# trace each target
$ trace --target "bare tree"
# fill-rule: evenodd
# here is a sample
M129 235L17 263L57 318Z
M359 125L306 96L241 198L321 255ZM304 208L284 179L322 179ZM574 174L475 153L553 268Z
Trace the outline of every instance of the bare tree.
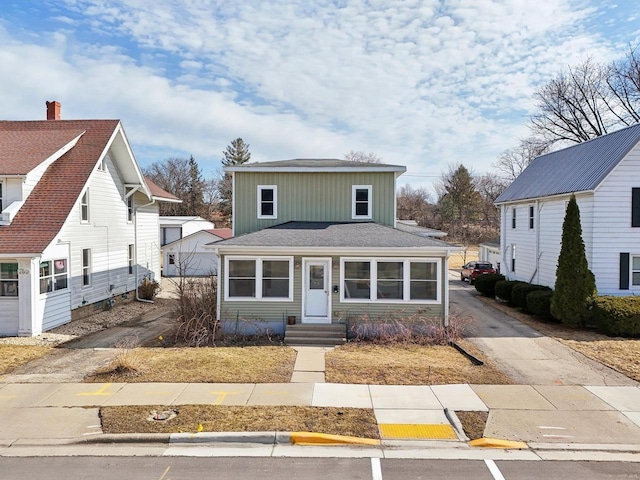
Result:
M640 54L638 46L634 48L630 48L625 59L612 63L608 68L606 82L613 95L616 114L622 123L628 125L635 123L640 122Z
M365 163L382 163L382 158L372 152L367 153L363 151L355 151L351 150L346 154L344 156L345 160L356 162Z
M397 196L397 215L399 219L415 220L419 226L431 227L434 225L435 207L431 201L429 192L423 188L419 188L415 189L408 184L399 188Z
M508 186L508 182L494 174L486 174L475 179L475 186L482 200L479 204L479 213L484 224L485 234L486 238L493 237L497 237L499 232L500 222L499 209L493 204L497 198Z
M497 160L493 165L498 171L500 171L507 180L511 181L515 180L530 163L535 158L545 153L549 150L549 144L543 140L533 137L520 140L517 146L506 150L500 154Z

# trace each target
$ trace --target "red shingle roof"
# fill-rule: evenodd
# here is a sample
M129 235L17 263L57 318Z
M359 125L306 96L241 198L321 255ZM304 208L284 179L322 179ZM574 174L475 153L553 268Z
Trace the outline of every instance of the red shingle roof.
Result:
M34 163L38 155L42 155L41 162L76 136L74 132L85 132L74 147L51 165L49 167L13 220L11 225L0 226L0 254L40 254L49 245L61 228L78 198L92 171L118 125L118 120L62 120L58 121L30 121L0 122L0 132L12 132L5 138L11 138L11 147L6 149L15 159L20 145L20 138L24 143L25 151L30 152ZM4 159L0 156L0 173L6 174ZM5 136L0 136L0 142L4 141ZM7 166L11 165L15 162L7 162Z
M232 237L232 229L230 228L219 228L217 229L207 229L206 231L219 237L223 239L227 239Z
M153 182L148 178L144 176L145 182L146 182L153 197L158 197L164 199L169 200L182 201L178 197L166 191Z

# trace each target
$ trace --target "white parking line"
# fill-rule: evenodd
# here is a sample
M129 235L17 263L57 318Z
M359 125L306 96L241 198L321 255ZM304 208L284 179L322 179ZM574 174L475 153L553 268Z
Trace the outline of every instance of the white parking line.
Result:
M382 480L382 476L380 459L376 457L372 457L371 459L372 477L373 480Z
M485 463L490 472L495 480L505 480L504 476L501 473L499 469L493 460L488 459L484 459Z

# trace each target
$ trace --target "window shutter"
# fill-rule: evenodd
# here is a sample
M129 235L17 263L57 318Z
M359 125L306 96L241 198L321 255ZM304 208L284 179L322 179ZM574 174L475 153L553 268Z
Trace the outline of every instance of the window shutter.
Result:
M620 253L620 290L629 290L629 271L630 253Z
M640 188L632 188L632 227L640 227Z

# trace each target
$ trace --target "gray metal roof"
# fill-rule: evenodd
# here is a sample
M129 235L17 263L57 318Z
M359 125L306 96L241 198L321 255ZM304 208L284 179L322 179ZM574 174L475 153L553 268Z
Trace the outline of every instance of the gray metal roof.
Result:
M401 231L425 237L444 237L448 235L448 233L440 230L419 226L413 221L397 220L396 224L396 228Z
M496 204L520 200L585 191L593 191L600 183L640 140L640 123L612 133L560 150L537 157L496 200Z
M249 163L224 167L224 171L228 172L245 171L328 171L386 171L405 172L407 167L396 165L392 165L379 163L359 162L335 159L293 159L287 160L264 162Z
M433 238L423 237L401 231L394 228L370 222L350 223L316 222L298 222L292 221L215 243L216 247L236 246L257 247L310 247L351 248L356 247L364 249L371 248L425 248L457 249L454 245Z

